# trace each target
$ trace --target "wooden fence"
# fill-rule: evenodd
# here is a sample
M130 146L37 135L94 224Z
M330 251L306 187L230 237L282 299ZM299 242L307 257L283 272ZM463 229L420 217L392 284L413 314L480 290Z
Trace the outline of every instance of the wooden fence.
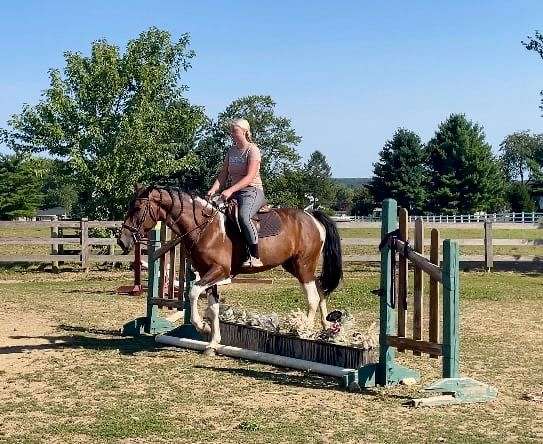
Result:
M494 246L523 246L534 247L543 246L543 228L536 224L526 224L522 226L522 230L541 230L542 239L522 239L494 238L493 233L495 229L519 229L518 225L503 223L494 223L487 221L478 225L454 224L426 224L426 228L450 228L460 230L479 228L484 228L484 236L480 238L453 239L461 246L479 246L484 247L481 254L461 254L460 259L462 263L484 264L487 269L494 268L494 263L536 263L543 262L543 256L536 254L522 254L494 255ZM381 241L377 238L364 238L342 237L342 246L377 246ZM344 254L343 258L345 262L378 262L380 257L377 253L371 255L357 254ZM377 228L379 223L346 222L337 224L339 228L352 229ZM417 225L417 221L423 221L420 217L413 222L410 217L409 227L413 228ZM432 241L426 238L422 246L430 246Z
M0 237L0 246L16 246L45 245L50 246L49 253L36 254L0 253L0 263L34 262L51 263L55 269L60 262L80 263L85 270L93 263L132 262L133 255L115 254L116 240L113 233L121 226L122 221L90 221L83 219L79 221L51 221L29 222L0 221L0 230L21 228L28 229L49 229L49 236L24 236ZM538 263L543 261L543 256L535 254L525 254L493 255L494 246L523 246L534 247L543 246L543 239L506 239L494 238L492 229L518 229L519 224L494 224L488 221L484 223L485 236L477 239L455 239L460 246L484 246L484 253L472 255L462 254L460 259L462 263L484 264L489 270L496 263ZM376 252L372 254L344 254L344 262L379 262L380 258L376 247L379 243L378 232L379 222L339 222L338 227L345 230L352 229L376 229L376 236L367 238L349 237L342 237L342 246L371 246ZM482 228L483 224L450 224L435 224L441 228L467 229ZM89 233L95 228L110 229L112 237L90 237ZM524 224L521 229L526 230L542 229L538 224ZM422 247L429 246L431 240L425 239ZM104 246L108 247L97 252L96 248ZM408 222L411 228L415 227L415 222ZM425 225L432 229L432 222ZM66 248L70 244L73 248Z
M52 263L54 269L61 262L80 263L83 268L88 269L91 263L120 262L131 262L133 259L132 255L115 254L116 237L90 237L88 231L96 228L109 229L113 232L121 226L122 221L90 221L85 218L78 221L57 221L59 220L30 222L24 221L0 221L0 229L50 229L50 236L22 236L0 237L0 245L22 246L41 245L51 246L49 254L0 254L0 263L16 263L20 262L33 263ZM108 246L107 253L102 252L93 252L93 247ZM76 246L68 249L67 245ZM75 231L70 235L68 231Z

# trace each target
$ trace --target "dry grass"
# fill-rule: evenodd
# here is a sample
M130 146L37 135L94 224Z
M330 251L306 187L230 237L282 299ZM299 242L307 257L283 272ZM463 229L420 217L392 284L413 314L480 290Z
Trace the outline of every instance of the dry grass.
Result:
M499 399L491 404L413 410L400 406L403 399L417 394L419 386L372 390L364 394L352 394L339 390L331 379L220 357L206 358L196 353L155 346L152 338L130 339L116 335L121 324L143 312L144 298L126 298L111 293L111 289L130 280L129 274L110 272L85 274L0 273L0 442L50 442L54 443L139 442L300 442L539 442L543 441L543 405L522 399L525 393L541 391L543 386L542 275L463 273L462 278L462 373L493 384L500 390ZM273 273L274 286L233 285L223 292L224 299L230 304L257 310L284 313L302 306L304 301L295 283L280 273ZM342 289L331 298L330 306L350 309L364 327L377 319L377 299L368 291L377 287L378 273L351 266ZM402 363L421 369L424 383L439 377L439 360L402 356Z

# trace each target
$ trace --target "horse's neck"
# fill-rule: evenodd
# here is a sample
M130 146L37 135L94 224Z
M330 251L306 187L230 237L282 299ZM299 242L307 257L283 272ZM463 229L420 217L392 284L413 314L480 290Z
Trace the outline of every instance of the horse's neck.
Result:
M172 231L179 235L186 235L198 230L198 227L203 223L202 218L203 218L202 214L203 206L197 201L193 204L192 199L183 202L181 214L173 212L166 208L162 208L163 217L161 218Z

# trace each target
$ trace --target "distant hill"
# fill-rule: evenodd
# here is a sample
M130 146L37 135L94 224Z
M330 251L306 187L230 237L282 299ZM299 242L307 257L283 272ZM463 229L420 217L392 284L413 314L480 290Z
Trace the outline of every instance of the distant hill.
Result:
M349 187L354 188L369 184L371 180L370 178L333 178L334 181Z

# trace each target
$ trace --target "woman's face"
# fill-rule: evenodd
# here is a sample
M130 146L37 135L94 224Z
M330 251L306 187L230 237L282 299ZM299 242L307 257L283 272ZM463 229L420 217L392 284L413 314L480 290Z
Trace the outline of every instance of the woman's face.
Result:
M232 139L238 144L241 145L246 144L247 140L245 135L246 131L238 126L232 126L230 131Z

